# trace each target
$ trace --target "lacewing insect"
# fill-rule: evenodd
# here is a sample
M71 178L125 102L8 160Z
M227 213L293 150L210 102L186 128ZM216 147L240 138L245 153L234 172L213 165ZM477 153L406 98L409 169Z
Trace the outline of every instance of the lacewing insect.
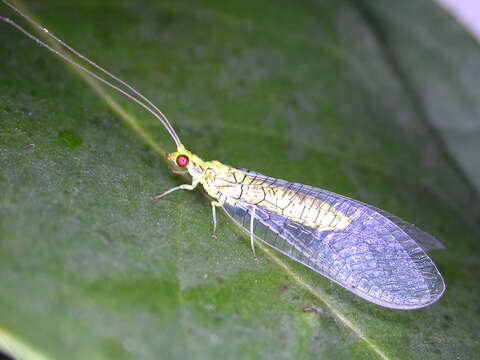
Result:
M326 190L274 178L247 170L229 166L217 161L205 161L185 148L164 114L149 100L134 88L84 56L55 36L5 0L1 1L63 48L62 52L42 41L8 18L0 17L4 21L69 63L122 94L146 109L161 122L176 144L177 151L167 155L169 161L192 176L192 183L180 185L151 198L159 199L177 190L194 190L200 183L211 198L214 238L216 229L216 207L222 207L233 222L250 234L251 248L255 258L254 238L333 281L355 294L371 302L388 308L405 310L422 308L436 302L445 291L444 281L436 266L425 252L431 249L444 247L436 239L414 226L387 212L361 202ZM67 56L64 51L68 51L99 71L105 78L93 72Z

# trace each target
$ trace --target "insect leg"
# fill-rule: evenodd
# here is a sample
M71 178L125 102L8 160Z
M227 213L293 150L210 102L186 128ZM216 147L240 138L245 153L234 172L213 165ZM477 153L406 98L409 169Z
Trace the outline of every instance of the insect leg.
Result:
M174 191L182 189L185 190L191 190L195 189L198 184L198 182L190 184L184 184L173 188L168 190L163 193L159 195L153 196L150 198L153 200L159 199L165 196Z
M255 260L259 260L258 259L255 252L254 243L254 237L253 228L254 230L253 224L254 226L255 212L256 208L254 205L253 208L251 215L250 224L250 231L251 247L253 254Z
M213 220L213 225L212 238L216 238L216 212L215 207L222 206L221 202L213 201L211 203L212 208Z
M188 173L188 171L186 170L179 170L172 168L174 167L169 167L170 171L172 171L172 173L177 174L184 175Z

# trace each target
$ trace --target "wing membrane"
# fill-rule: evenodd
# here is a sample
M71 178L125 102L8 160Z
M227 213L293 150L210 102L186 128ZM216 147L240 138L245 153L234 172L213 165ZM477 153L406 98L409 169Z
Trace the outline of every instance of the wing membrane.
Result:
M424 248L438 248L442 246L436 239L412 225L393 215L367 204L325 190L273 178L245 170L241 170L253 176L265 186L272 185L294 191L297 196L311 196L327 204L334 210L339 211L351 219L350 225L343 230L334 230L320 231L263 208L260 203L256 205L254 224L254 235L261 241L337 283L356 294L372 302L389 308L406 309L414 309L424 307L438 300L445 290L444 282L435 265L425 252ZM228 215L240 226L250 232L250 215L254 205L241 200L235 207L225 203L224 207Z

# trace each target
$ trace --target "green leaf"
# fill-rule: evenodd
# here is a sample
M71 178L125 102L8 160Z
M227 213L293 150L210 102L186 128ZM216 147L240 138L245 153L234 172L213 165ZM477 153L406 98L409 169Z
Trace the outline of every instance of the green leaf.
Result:
M55 34L140 89L168 115L184 144L204 159L214 159L281 178L328 189L381 207L435 235L448 249L431 253L446 281L447 292L439 302L421 311L394 311L371 304L269 249L257 250L259 261L253 261L248 238L221 214L216 239L211 239L211 211L208 200L199 192L176 192L161 200L151 202L150 197L186 181L170 172L161 152L174 150L173 143L159 122L126 99L87 84L68 66L5 24L0 24L0 187L0 350L22 359L295 358L315 359L472 358L480 351L478 260L479 209L477 192L457 162L457 154L440 139L430 116L450 105L450 97L428 98L429 112L419 107L430 87L418 87L410 58L397 57L397 24L378 2L330 1L312 2L234 2L212 1L119 2L104 0L71 2L28 1L28 9ZM434 4L419 0L400 3L423 3L424 13L402 13L401 20L414 25L411 37L457 25ZM444 44L452 56L480 51L475 43L466 41L460 46ZM434 48L431 56L415 60L422 69L440 64ZM478 64L466 64L461 73L476 75ZM456 77L458 68L442 64ZM1 14L14 15L2 5ZM455 36L469 38L462 31Z

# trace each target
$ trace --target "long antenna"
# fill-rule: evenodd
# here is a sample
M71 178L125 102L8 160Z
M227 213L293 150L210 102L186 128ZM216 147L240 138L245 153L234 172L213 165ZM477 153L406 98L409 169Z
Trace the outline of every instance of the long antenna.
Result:
M65 61L106 85L120 93L144 108L157 118L164 126L167 131L175 142L177 146L181 145L181 141L166 117L152 102L132 86L111 73L85 56L57 37L48 30L40 25L20 10L5 0L1 0L4 4L12 9L29 23L44 33L67 50L94 67L132 92L135 96L115 85L109 81L87 69L63 53L42 41L9 18L0 16L0 20L12 26L21 32L41 46L47 49L51 52L60 57Z

